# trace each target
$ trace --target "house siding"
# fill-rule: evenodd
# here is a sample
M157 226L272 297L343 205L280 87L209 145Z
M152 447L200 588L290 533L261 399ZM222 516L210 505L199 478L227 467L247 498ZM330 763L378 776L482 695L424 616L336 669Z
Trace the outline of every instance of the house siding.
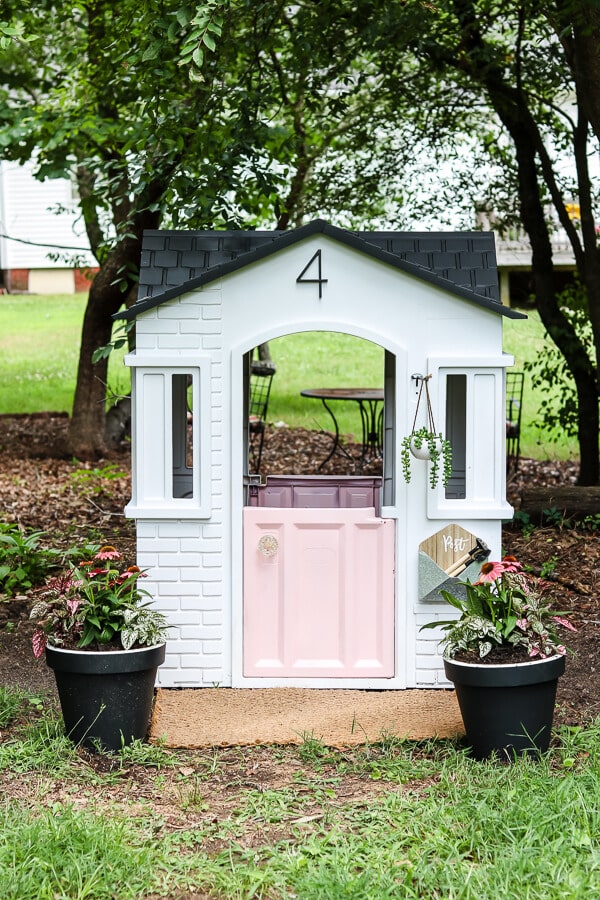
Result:
M191 351L210 358L210 416L203 420L203 439L210 441L210 498L211 516L209 521L137 519L137 563L148 572L151 591L159 608L167 614L171 626L165 663L159 668L158 683L164 687L209 686L231 683L229 598L226 594L229 578L224 564L227 533L223 515L225 486L225 456L223 435L224 405L224 387L222 353L222 298L220 288L202 293L202 303L197 295L187 295L175 304L159 307L137 321L137 350L153 350L163 355L167 350L175 366L179 354L189 358Z

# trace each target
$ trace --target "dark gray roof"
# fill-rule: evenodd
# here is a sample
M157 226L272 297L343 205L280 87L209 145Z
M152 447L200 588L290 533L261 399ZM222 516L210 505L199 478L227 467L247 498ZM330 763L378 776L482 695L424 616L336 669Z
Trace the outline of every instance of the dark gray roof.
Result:
M295 243L315 233L323 233L359 251L487 308L512 318L521 318L522 314L503 306L500 301L494 238L492 232L352 232L341 229L322 220L315 220L307 225L292 231L145 231L143 241L138 300L129 310L118 313L114 318L132 319L141 312L219 278Z

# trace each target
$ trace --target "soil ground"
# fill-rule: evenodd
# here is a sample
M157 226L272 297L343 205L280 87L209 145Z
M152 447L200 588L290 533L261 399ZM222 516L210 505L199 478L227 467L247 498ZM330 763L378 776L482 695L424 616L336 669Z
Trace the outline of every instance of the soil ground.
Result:
M124 517L123 509L130 495L129 452L127 445L107 459L96 463L83 463L57 456L68 422L66 416L52 414L0 416L0 520L17 523L25 529L45 532L44 541L66 548L87 540L116 544L134 562L135 544L133 523ZM504 550L549 580L554 606L568 613L578 632L567 636L571 653L567 661L567 671L559 683L556 722L577 725L600 714L600 605L597 594L597 580L600 569L600 532L557 524L552 527L537 527L529 535L516 527L504 528ZM53 677L43 662L32 659L30 641L32 629L28 614L36 589L9 600L0 598L0 684L53 692ZM331 434L280 427L267 429L262 469L273 474L291 473L314 474L331 447ZM517 506L522 486L573 483L577 475L575 464L522 460L517 474L509 483L509 498ZM346 444L347 455L338 452L323 471L351 474L355 471L356 444ZM377 471L377 461L364 467L364 474Z

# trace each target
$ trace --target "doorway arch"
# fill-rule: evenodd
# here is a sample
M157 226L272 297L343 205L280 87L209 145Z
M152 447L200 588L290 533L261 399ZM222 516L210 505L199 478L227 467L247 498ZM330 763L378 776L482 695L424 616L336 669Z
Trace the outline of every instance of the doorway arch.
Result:
M398 368L406 369L405 348L390 345L382 336L338 324L326 329L320 326L273 330L247 341L232 354L232 420L243 434L232 469L243 481L241 496L234 486L233 543L240 549L231 556L244 561L240 572L233 572L233 602L240 605L233 617L233 684L240 686L289 686L402 687L405 672L398 660L398 622L406 614L405 604L398 604L396 572L399 564L397 535L404 532L404 522L399 526L396 507L397 481L396 423L398 419L396 381ZM248 472L248 390L251 354L256 344L291 334L326 331L348 334L376 345L382 350L381 383L384 391L382 448L383 466L379 479L377 509L352 491L365 489L360 476L308 476L310 491L319 495L307 499L306 480L300 486L301 501L295 506L278 497L275 511L249 499L251 493L262 490L261 481ZM342 490L349 489L350 502L329 501L341 483ZM288 488L298 473L289 472Z

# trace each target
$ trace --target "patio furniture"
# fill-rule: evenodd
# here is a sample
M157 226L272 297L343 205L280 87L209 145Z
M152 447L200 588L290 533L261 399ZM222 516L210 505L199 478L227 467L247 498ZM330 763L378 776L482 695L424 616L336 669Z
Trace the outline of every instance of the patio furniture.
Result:
M507 372L506 377L506 467L508 475L515 475L518 469L520 450L521 423L524 382L524 372Z
M249 436L249 462L254 473L259 473L262 457L268 405L272 382L276 369L272 363L263 361L252 361L250 368L249 391L248 426Z
M357 469L361 469L367 459L378 458L382 456L383 432L383 409L384 393L383 389L363 388L322 388L308 389L301 391L301 396L320 400L332 419L334 427L334 442L329 454L318 467L319 472L338 450L348 456L347 452L339 442L339 424L330 403L334 401L354 402L358 405L361 419L361 440L362 448L361 453L356 461Z

